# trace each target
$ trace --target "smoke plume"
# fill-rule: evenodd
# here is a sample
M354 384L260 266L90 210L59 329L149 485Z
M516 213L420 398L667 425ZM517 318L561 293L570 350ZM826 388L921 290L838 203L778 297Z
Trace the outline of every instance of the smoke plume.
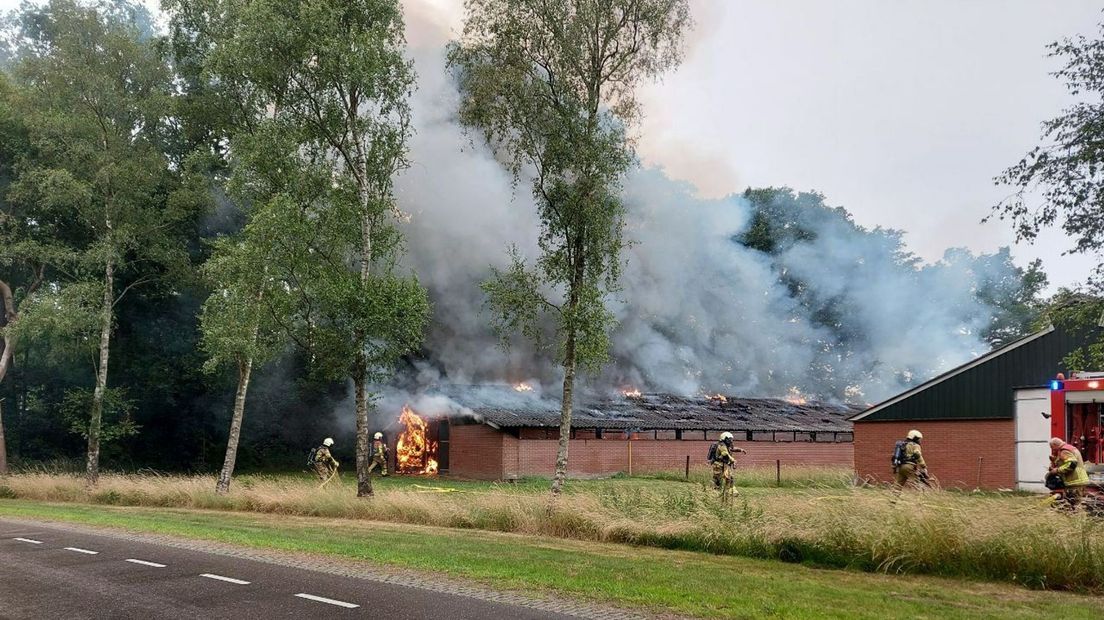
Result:
M783 396L796 393L832 400L875 401L988 349L981 335L996 311L979 300L975 292L986 282L1007 276L1012 262L978 260L964 251L952 251L939 263L923 265L909 259L897 232L859 228L843 211L816 204L815 195L787 195L803 228L816 233L767 253L738 242L752 224L754 204L742 195L715 200L697 199L691 186L667 178L660 169L639 169L626 180L627 234L634 243L627 252L622 291L609 301L620 323L613 337L613 361L599 376L586 379L591 390L604 391L626 387L688 395L719 392L749 396ZM516 245L532 259L539 225L527 183L513 187L509 176L486 148L471 139L454 120L458 96L444 65L443 43L456 35L455 14L444 20L423 2L407 2L408 29L420 84L412 104L417 132L410 145L413 164L396 182L401 208L412 216L405 228L408 252L403 261L429 289L435 310L425 349L427 360L414 377L402 377L408 388L435 383L513 383L527 380L551 393L561 374L553 360L520 343L507 353L497 346L479 285L493 268L507 265L506 246Z

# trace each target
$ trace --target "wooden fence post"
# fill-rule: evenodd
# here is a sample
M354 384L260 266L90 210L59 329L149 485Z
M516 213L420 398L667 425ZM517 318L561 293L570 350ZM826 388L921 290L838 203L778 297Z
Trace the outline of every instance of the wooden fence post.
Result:
M780 460L780 459L776 459L776 485L781 488Z
M690 465L690 455L688 454L686 455L685 468L685 479L687 480L689 479Z

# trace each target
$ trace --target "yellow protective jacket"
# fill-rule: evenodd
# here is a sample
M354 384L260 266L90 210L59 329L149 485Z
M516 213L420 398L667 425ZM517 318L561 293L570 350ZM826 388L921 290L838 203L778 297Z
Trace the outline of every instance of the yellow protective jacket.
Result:
M1077 448L1069 444L1065 444L1053 458L1055 471L1061 474L1066 487L1087 485L1090 481L1082 456Z
M382 440L374 440L372 447L372 458L383 461L387 461L388 447Z
M726 465L734 463L734 460L726 444L722 441L718 441L714 462Z
M315 463L320 463L336 467L338 463L332 456L328 448L324 446L320 446L315 453Z
M926 464L923 458L920 444L914 441L908 441L904 448L905 456L905 464L913 463L918 468L926 468Z

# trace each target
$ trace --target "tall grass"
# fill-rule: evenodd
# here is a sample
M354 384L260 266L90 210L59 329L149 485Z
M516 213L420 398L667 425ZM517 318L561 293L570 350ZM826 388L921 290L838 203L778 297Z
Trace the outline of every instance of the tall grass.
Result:
M734 483L737 488L846 488L852 485L854 474L850 468L787 464L778 469L773 465L759 465L738 467L733 470ZM637 478L673 481L688 481L703 484L712 478L711 469L707 466L695 466L690 469L688 478L685 472L667 471L641 475Z
M44 501L223 510L372 520L542 535L766 558L824 566L896 573L923 573L1011 581L1031 587L1104 592L1104 524L1085 516L1060 514L1039 506L1036 498L942 492L906 493L897 503L891 490L845 488L834 479L819 488L810 481L806 488L749 492L726 507L704 484L667 483L635 484L614 480L574 485L576 490L551 504L545 494L520 485L452 487L393 485L370 501L356 499L349 487L319 489L309 480L284 477L242 477L229 496L215 495L211 477L104 475L95 491L87 491L78 477L46 473L28 473L0 479L0 496Z

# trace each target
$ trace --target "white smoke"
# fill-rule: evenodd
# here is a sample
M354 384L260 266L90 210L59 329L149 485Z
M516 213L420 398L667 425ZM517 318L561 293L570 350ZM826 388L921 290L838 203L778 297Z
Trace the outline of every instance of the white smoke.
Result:
M596 390L625 385L686 395L719 392L749 396L782 396L795 390L816 397L871 402L988 349L978 334L994 315L974 294L984 278L1003 275L982 273L982 268L1007 269L1007 262L991 261L982 266L960 252L935 265L900 266L898 237L889 231L864 231L828 210L809 211L807 225L817 237L770 256L734 242L749 225L753 207L742 197L700 200L688 185L672 181L658 170L637 170L626 180L627 234L635 243L628 251L622 291L610 302L620 323L613 337L614 362L589 384ZM423 368L414 383L512 383L528 380L552 393L561 373L549 354L538 354L522 342L506 353L498 347L479 286L493 266L506 266L508 245L516 245L529 257L535 256L539 225L527 183L514 188L508 174L485 147L473 141L454 120L458 96L444 66L444 42L456 36L458 14L441 15L428 0L406 2L409 36L420 84L412 102L416 134L410 145L413 164L396 182L401 208L412 215L405 229L408 252L403 260L430 290L434 308L426 345L430 372ZM851 343L845 348L801 300L832 300ZM806 285L799 299L787 286L785 278L796 278Z

